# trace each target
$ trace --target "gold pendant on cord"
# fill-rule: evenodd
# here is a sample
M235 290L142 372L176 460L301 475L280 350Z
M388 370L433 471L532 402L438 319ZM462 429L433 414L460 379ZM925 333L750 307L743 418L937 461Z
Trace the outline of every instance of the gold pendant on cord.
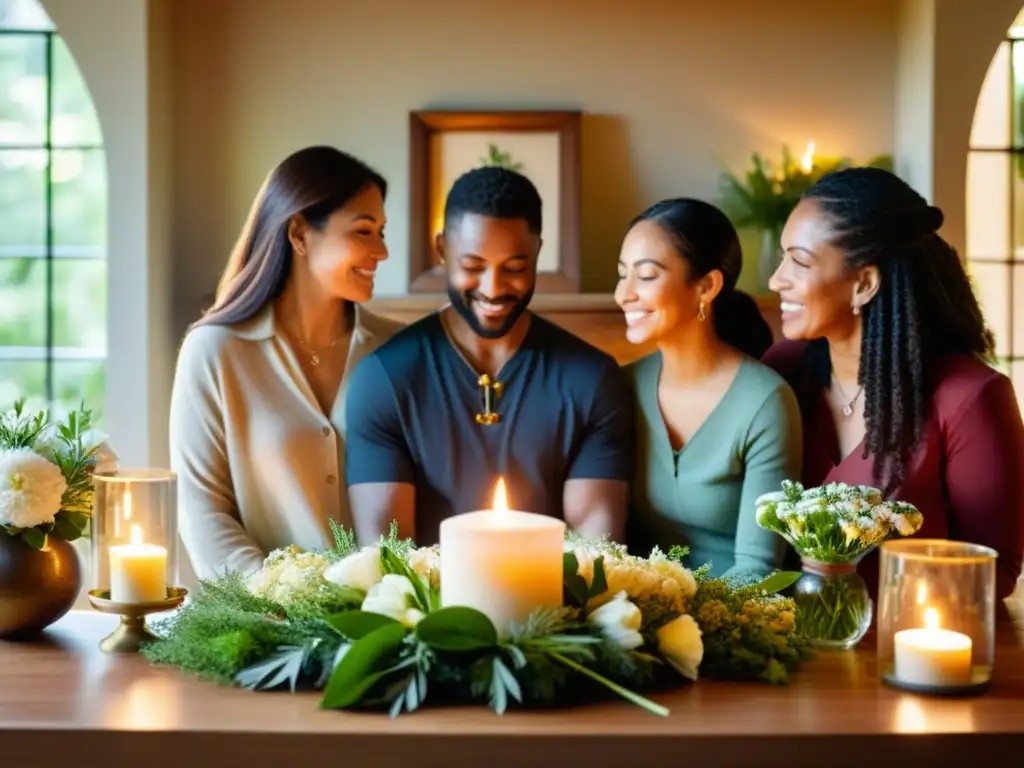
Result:
M484 374L478 378L478 386L483 390L484 398L484 412L475 414L475 422L482 425L493 425L499 423L501 419L500 414L493 412L495 400L500 397L502 390L502 384L496 380L492 380L488 374Z

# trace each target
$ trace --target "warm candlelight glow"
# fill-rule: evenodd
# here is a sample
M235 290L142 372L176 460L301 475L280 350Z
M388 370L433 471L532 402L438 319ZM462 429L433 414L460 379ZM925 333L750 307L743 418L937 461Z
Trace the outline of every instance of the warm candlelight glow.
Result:
M500 514L507 514L509 509L505 483L503 478L499 478L497 482L492 507L492 509Z
M561 608L563 600L563 549L566 523L553 517L509 509L505 480L499 476L490 508L463 513L444 520L440 525L441 597L442 606L463 606L476 609L489 617L502 637L507 635L513 622L521 623L538 608Z
M923 581L919 583L917 589L916 602L918 605L922 605L926 602L927 598L927 584Z
M813 164L815 148L815 141L809 141L801 160L801 167L804 172L809 174L813 169Z
M971 681L972 641L970 637L961 633L940 628L940 618L938 610L929 606L924 612L924 628L901 630L894 634L895 676L904 683L925 686L965 685Z
M111 599L118 602L135 603L158 602L165 599L167 595L166 574L167 552L166 548L145 542L141 525L131 524L129 543L110 547L110 572L111 584L110 589Z
M123 518L129 521L132 517L132 497L130 491L126 491L124 496L123 507Z

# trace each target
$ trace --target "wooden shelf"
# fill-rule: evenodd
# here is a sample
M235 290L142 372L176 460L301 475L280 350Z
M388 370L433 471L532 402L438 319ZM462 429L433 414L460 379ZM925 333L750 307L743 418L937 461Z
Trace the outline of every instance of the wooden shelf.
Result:
M626 340L623 315L611 294L593 293L589 294L538 294L532 300L530 309L539 315L559 325L613 356L622 366L654 351L654 345L634 345ZM408 324L449 303L446 293L416 294L374 299L365 305L371 312ZM776 294L754 296L763 315L771 327L776 339L780 338L779 298Z

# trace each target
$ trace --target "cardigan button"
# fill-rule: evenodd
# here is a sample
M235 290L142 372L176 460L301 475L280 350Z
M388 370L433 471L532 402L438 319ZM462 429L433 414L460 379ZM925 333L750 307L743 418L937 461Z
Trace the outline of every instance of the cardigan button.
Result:
M322 427L321 432L322 436L326 437L330 437L332 432L331 428L327 426L323 426L325 427Z
M329 475L328 475L326 479L327 483L332 485L336 483L336 479L335 475L331 474Z

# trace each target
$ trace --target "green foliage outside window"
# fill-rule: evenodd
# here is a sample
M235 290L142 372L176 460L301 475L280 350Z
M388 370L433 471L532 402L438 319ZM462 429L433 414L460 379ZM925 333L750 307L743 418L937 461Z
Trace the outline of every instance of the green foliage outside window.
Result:
M19 18L5 11L13 0L0 0L0 409L7 409L18 397L27 397L29 407L45 406L48 372L55 405L72 407L83 400L102 419L105 383L107 276L107 188L106 159L98 120L89 92L67 46L59 36L36 31L14 32L3 25ZM47 367L48 266L52 283L52 365Z

